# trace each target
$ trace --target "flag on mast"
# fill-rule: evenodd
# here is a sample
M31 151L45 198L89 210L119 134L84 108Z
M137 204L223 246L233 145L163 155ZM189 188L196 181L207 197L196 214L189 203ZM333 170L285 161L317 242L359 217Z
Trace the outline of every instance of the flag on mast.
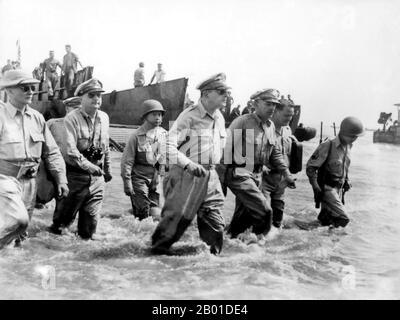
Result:
M17 49L17 60L21 66L21 52L20 39L18 39L16 43Z

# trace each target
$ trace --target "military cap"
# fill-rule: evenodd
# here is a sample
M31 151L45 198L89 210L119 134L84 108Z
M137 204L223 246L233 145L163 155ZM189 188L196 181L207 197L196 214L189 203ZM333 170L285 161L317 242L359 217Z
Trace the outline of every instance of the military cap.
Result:
M264 89L258 91L252 95L251 95L250 99L254 100L259 99L260 99L276 103L276 104L280 104L279 98L280 94L278 90L274 89Z
M32 76L19 69L14 69L16 70L10 70L6 72L0 80L0 89L17 86L17 85L30 84L35 84L40 82L39 80L32 78Z
M283 106L294 106L294 104L290 101L286 99L281 98L279 101L279 103Z
M226 82L226 75L223 73L218 73L208 78L200 83L196 88L201 91L209 90L222 89L229 89L232 87L227 86L225 80Z
M162 105L159 101L152 99L148 99L150 100L145 100L142 105L142 118L144 117L149 113L155 111L159 111L163 113L165 113L165 110Z
M77 96L81 96L85 94L85 93L96 92L104 92L102 83L97 79L93 78L90 79L80 84L76 89L74 95Z
M81 97L71 97L64 100L63 101L65 107L76 107L80 106L81 102Z

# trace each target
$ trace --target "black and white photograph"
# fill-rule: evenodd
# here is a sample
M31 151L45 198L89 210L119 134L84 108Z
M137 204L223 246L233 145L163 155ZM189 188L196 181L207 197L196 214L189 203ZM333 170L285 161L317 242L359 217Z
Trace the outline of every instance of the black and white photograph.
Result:
M246 300L400 300L400 160L400 2L395 0L298 0L113 0L0 0L0 300L154 300L148 316L172 315L178 317L194 315L245 316L251 309ZM190 309L183 302L205 301Z

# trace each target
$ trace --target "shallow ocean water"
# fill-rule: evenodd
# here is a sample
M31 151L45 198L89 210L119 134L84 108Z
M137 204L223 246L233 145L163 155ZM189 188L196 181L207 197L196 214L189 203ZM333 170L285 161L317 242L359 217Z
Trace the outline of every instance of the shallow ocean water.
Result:
M400 225L400 184L398 180L400 169L400 146L372 143L372 132L368 132L355 143L352 152L352 162L349 174L353 187L346 195L346 207L352 222L345 229L329 230L325 227L307 231L296 228L283 229L271 240L264 243L258 242L247 244L250 234L244 234L243 240L226 238L222 254L217 257L209 254L207 246L200 241L195 222L191 225L180 241L173 245L174 256L154 256L149 252L150 238L157 223L150 218L139 222L130 213L130 200L124 195L119 170L120 153L112 152L114 179L107 185L106 196L97 232L99 241L82 241L73 234L58 236L48 233L45 228L50 225L55 203L48 204L46 208L35 211L29 230L30 237L21 248L8 247L0 252L0 299L244 299L400 299L400 249L399 245ZM312 222L317 216L310 185L303 169L297 176L297 189L287 191L286 219L288 226L294 218ZM229 193L225 203L224 216L229 223L233 211L234 197ZM304 144L304 164L318 144L316 138Z

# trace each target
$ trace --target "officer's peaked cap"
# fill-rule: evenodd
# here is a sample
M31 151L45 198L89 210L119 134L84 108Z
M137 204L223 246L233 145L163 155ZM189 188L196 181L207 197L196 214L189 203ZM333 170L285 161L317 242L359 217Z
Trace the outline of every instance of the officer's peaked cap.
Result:
M81 96L85 94L85 93L98 92L104 92L102 83L97 79L93 78L90 79L80 84L76 89L74 95L77 96Z

